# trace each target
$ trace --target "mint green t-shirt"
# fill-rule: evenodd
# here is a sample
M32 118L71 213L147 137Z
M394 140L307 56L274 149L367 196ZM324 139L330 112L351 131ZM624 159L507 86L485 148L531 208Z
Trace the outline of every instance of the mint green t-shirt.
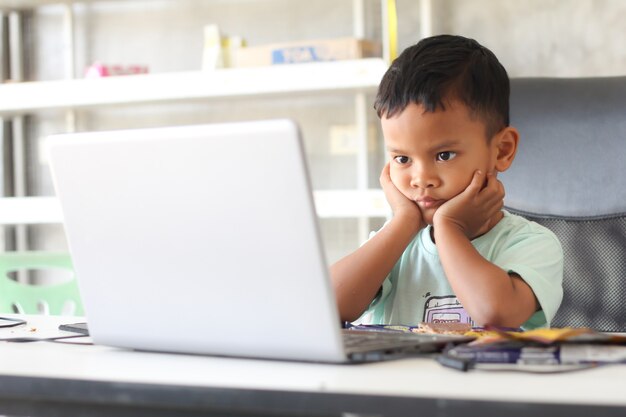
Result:
M416 325L420 322L453 322L474 323L455 295L444 273L436 246L431 238L431 225L419 232L406 249L383 284L380 292L357 322L363 324L389 324ZM545 227L503 210L504 217L487 233L473 240L472 244L484 258L508 272L517 274L530 286L541 307L522 327L528 329L549 325L562 300L563 254L560 243L554 234Z

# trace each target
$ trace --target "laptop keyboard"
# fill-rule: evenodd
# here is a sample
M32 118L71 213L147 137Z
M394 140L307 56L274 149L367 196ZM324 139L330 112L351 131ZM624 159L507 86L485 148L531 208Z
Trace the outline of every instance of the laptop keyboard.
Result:
M397 351L408 351L412 350L422 352L429 352L436 351L438 347L443 345L452 339L445 337L435 335L380 331L372 331L342 330L344 345L348 353L369 351L374 350L384 351L388 350L391 353Z

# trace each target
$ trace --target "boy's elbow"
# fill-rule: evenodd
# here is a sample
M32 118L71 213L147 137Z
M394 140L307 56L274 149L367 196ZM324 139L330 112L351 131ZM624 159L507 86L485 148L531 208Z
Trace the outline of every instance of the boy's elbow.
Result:
M487 326L518 328L523 322L514 321L502 316L498 314L486 314L479 319L475 319L475 322L481 326Z
M484 326L487 325L502 327L518 328L528 321L537 310L539 306L532 290L528 289L529 292L519 291L513 286L513 291L509 293L500 293L481 299L479 303L473 303L472 308L475 311L468 311L476 324Z
M479 326L487 326L519 328L529 318L524 318L517 314L513 314L510 310L510 306L504 305L500 305L498 303L490 305L484 306L477 314L472 316L472 318Z
M341 304L339 304L339 315L342 322L352 322L356 320L361 316L362 312L363 311L358 311L354 308L350 308L346 306L342 308Z
M360 317L364 310L358 301L356 295L347 288L336 281L333 281L334 292L339 316L342 322L350 322L354 321Z

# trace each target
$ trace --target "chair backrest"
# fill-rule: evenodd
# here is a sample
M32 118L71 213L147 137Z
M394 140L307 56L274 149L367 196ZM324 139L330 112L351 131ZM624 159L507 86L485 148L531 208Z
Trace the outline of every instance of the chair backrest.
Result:
M31 252L7 252L0 254L0 313L42 314L59 315L83 315L84 313L78 290L71 259L69 254L61 253ZM20 271L33 271L56 270L64 270L69 278L62 282L49 284L23 283L12 278L11 274Z
M550 229L560 238L564 252L564 296L562 304L552 323L553 327L586 326L605 331L626 331L626 179L624 165L626 158L626 77L566 79L532 78L511 80L511 125L520 130L520 142L517 156L511 168L500 176L506 188L505 205L509 210L542 224Z

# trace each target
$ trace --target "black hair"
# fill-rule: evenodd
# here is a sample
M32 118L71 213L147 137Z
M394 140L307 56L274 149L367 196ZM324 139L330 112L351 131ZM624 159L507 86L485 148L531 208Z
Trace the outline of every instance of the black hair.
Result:
M409 47L395 60L382 78L375 101L374 107L379 117L391 117L400 113L411 103L422 105L428 113L440 109L445 111L445 103L455 99L460 101L469 108L471 117L479 117L485 124L488 139L509 124L509 102L510 86L507 72L492 52L473 39L452 35L439 35L420 40L417 44Z

